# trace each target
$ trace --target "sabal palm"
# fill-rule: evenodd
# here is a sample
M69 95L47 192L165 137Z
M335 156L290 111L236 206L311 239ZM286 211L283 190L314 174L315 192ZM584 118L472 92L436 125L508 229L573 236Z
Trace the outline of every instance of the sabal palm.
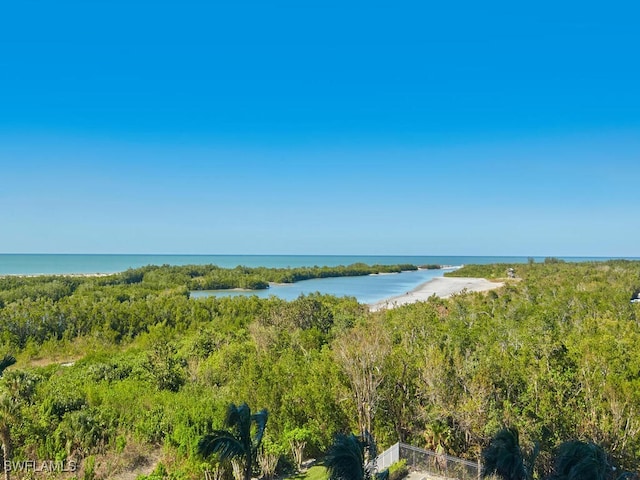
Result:
M612 468L608 461L607 456L603 449L599 446L593 443L582 442L573 440L563 443L558 448L554 464L553 472L548 480L604 480L612 470Z
M358 437L353 434L348 435L342 434L336 435L333 444L329 447L324 460L324 464L328 471L330 480L370 480L374 479L381 480L387 478L388 474L387 470L381 473L375 474L375 459L377 455L376 446L375 442L369 433L366 431L364 437Z
M222 460L241 459L244 464L244 480L251 480L253 467L264 433L269 413L264 409L257 413L252 415L249 406L245 403L239 406L230 403L224 425L230 430L216 430L202 438L198 444L198 452L205 457L217 453ZM252 427L255 423L255 433L252 438Z
M513 428L504 428L497 433L492 439L490 443L482 452L483 466L482 473L482 477L493 475L497 476L504 480L526 480L532 478L532 470L538 451L537 444L527 467L522 450L519 443L519 435L517 429Z

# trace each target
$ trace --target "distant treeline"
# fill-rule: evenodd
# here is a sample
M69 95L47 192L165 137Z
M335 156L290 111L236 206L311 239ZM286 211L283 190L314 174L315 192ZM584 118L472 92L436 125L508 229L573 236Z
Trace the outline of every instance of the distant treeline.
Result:
M323 266L288 268L247 267L239 266L233 269L226 269L210 265L199 269L192 266L184 273L190 277L186 285L192 290L209 290L234 288L263 289L268 288L270 282L277 283L294 283L299 281L320 278L360 276L383 273L398 273L404 271L413 271L419 269L415 265L407 264L385 265L367 265L363 263L357 263L353 265L332 267ZM168 267L179 271L185 267Z
M398 273L404 271L415 271L419 267L409 264L383 265L367 265L362 262L346 266L324 267L271 268L238 266L234 268L223 268L215 265L157 266L151 265L104 276L64 276L60 275L38 276L12 276L0 277L0 306L21 299L34 299L46 298L55 302L71 294L80 287L84 289L137 285L138 289L123 291L123 295L129 298L133 291L134 295L173 288L192 290L213 290L238 288L249 289L267 289L270 283L290 283L317 278L360 276L383 273ZM438 266L426 266L421 268L438 268Z

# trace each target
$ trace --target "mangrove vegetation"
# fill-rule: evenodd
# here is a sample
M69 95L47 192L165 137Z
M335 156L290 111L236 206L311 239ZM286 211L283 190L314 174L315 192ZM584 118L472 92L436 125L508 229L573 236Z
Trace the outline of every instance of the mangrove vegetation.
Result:
M549 261L529 264L468 266L451 274L505 280L505 287L486 293L465 293L373 313L354 299L312 294L288 302L274 297L190 298L190 290L290 281L333 274L382 271L380 267L351 266L332 269L221 269L215 266L145 267L113 275L92 277L53 276L0 278L0 356L5 358L0 386L0 431L13 478L30 478L29 462L53 462L59 473L49 472L50 477L108 479L130 471L143 478L226 479L233 475L232 456L244 461L239 478L294 473L309 458L322 459L338 436L371 434L381 451L398 441L473 460L480 458L497 431L517 431L519 444L540 449L534 463L523 450L524 470L515 466L517 474L542 479L566 469L554 453L568 441L575 448L591 448L619 471L637 471L640 449L640 304L629 301L640 286L640 262L622 261L571 263ZM506 278L509 267L516 271L513 279ZM406 270L409 265L384 268Z

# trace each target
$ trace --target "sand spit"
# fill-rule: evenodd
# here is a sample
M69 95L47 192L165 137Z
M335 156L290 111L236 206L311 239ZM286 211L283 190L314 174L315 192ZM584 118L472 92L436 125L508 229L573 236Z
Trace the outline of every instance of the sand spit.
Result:
M495 289L503 286L504 282L492 282L483 278L457 277L439 277L433 279L402 295L389 298L379 302L369 305L370 311L375 311L392 308L403 305L427 300L430 296L435 295L442 298L447 298L453 295L464 291L471 292L480 292Z

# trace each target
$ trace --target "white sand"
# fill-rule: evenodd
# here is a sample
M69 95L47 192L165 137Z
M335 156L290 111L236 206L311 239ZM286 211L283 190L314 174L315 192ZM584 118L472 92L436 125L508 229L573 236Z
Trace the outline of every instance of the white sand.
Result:
M492 282L483 278L453 277L439 277L433 279L402 295L386 299L382 301L369 305L370 311L375 311L392 308L407 304L426 300L433 295L443 298L447 298L453 295L464 291L471 292L480 292L495 289L503 286L504 282Z

